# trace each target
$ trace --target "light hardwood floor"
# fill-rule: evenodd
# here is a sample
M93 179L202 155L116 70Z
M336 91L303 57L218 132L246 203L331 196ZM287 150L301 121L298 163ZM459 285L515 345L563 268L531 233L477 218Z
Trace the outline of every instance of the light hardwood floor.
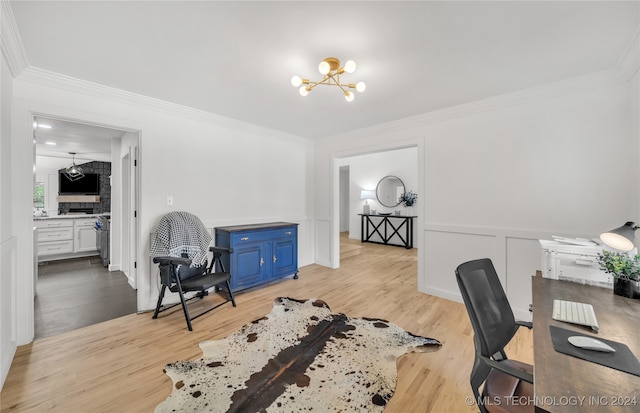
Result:
M0 397L1 412L150 412L171 392L171 381L163 372L164 364L180 360L195 359L201 356L198 344L202 340L223 338L247 323L268 313L271 309L273 299L279 296L299 298L320 298L327 302L334 313L341 312L353 317L363 316L385 318L416 334L439 339L444 344L440 350L432 353L410 353L398 359L398 387L384 413L453 412L477 412L477 408L467 403L470 396L469 375L473 359L473 333L463 304L417 292L417 250L364 243L361 253L342 261L340 269L334 270L316 265L301 267L299 280L289 278L278 283L237 295L237 308L226 305L194 321L194 332L188 332L181 311L163 313L159 319L152 321L150 313L134 314L36 341L19 348ZM532 333L522 328L507 349L509 357L532 363ZM221 299L212 295L205 300ZM343 240L347 243L361 243L353 240ZM441 274L450 278L454 274Z

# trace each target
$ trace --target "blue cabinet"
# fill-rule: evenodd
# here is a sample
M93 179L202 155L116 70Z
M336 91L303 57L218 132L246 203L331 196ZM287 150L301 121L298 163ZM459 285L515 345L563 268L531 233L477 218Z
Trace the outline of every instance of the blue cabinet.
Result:
M282 222L273 223L267 223L219 227L215 227L215 245L219 247L231 248L233 253L223 257L223 263L231 275L230 285L233 292L252 287L294 274L294 278L298 279L297 228L298 224Z

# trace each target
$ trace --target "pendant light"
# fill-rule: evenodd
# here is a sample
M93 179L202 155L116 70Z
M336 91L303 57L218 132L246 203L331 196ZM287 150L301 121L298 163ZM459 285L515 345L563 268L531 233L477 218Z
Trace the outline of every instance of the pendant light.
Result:
M66 167L63 173L69 180L74 181L82 178L85 176L83 171L81 167L75 164L75 152L69 152L72 156L72 164Z

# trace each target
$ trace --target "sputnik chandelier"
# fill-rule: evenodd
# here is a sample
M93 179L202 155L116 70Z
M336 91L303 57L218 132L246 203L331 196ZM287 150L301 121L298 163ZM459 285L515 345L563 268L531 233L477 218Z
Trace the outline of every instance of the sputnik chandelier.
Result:
M299 87L299 94L306 97L315 86L322 85L337 86L343 91L346 101L351 102L354 98L354 93L349 89L354 89L362 93L366 88L365 82L349 83L340 83L340 76L344 73L353 73L356 68L356 63L352 60L347 61L341 68L339 59L331 57L327 57L321 62L318 67L319 72L324 76L323 79L317 82L313 82L308 79L302 78L296 75L291 78L291 84L295 87Z

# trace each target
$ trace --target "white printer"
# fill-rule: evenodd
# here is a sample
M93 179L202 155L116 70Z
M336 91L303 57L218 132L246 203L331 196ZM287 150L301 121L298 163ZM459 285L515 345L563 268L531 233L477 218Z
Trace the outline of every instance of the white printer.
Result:
M612 288L613 277L600 269L596 256L605 249L615 251L595 240L566 238L553 236L553 240L539 240L542 250L542 277L560 280L564 280L608 288Z

